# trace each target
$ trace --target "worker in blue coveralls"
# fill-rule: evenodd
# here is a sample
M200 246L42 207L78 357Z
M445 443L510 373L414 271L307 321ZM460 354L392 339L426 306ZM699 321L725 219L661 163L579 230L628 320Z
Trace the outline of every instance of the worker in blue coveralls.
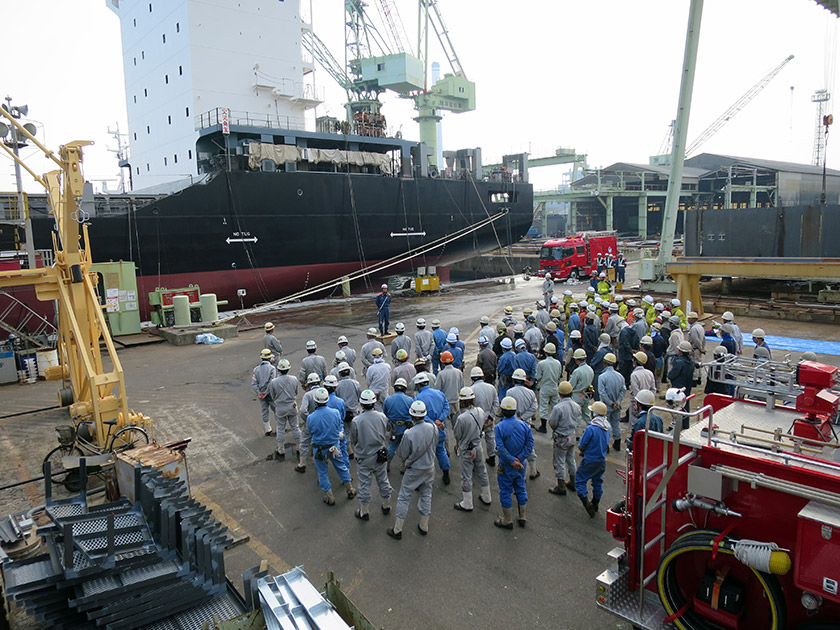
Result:
M603 477L606 466L606 457L609 447L611 428L607 417L608 409L606 404L600 401L596 401L589 406L592 417L592 421L583 432L578 445L579 454L582 458L577 470L575 481L575 489L587 513L591 519L596 514L603 491ZM593 499L589 502L587 484L591 480Z
M315 390L314 397L316 409L306 417L307 426L311 434L315 462L318 475L319 486L324 493L323 501L330 506L335 504L335 499L329 477L329 462L331 462L347 492L348 499L355 498L356 492L352 485L351 476L342 456L339 445L340 435L343 430L343 419L339 411L328 406L330 395L326 388L321 387Z
M527 457L533 452L534 440L530 426L517 416L517 404L514 398L507 396L500 403L502 418L495 428L496 447L499 459L497 474L500 502L502 507L503 515L494 521L495 526L509 530L513 530L512 505L512 494L516 495L518 510L517 524L525 528L527 496L525 477Z
M514 344L507 336L501 340L501 348L503 351L497 363L497 373L499 377L498 390L499 400L501 401L506 395L508 389L513 385L512 380L512 375L516 368L516 356L512 349Z
M437 318L432 321L432 329L434 344L434 351L432 359L433 372L436 376L440 369L440 354L448 348L448 344L447 340L448 336L446 332L440 328L440 322Z
M388 419L390 430L390 436L387 449L389 462L394 456L401 442L404 432L412 423L409 412L410 406L413 399L405 393L407 389L407 383L403 378L398 378L394 384L395 393L387 397L384 403L384 412Z
M445 395L440 391L429 386L429 377L424 371L415 376L413 382L416 392L415 399L424 402L426 409L425 421L435 424L438 429L438 442L436 448L436 457L443 474L443 483L448 486L450 482L449 470L450 466L449 457L445 446L446 442L445 420L449 415L450 407Z
M376 298L376 304L378 311L378 321L380 334L385 335L389 333L390 311L391 296L389 293L387 284L383 284L381 287L381 291Z

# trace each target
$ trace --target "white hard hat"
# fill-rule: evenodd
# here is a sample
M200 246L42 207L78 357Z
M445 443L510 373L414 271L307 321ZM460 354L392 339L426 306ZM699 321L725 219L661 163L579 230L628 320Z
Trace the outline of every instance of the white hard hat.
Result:
M728 350L723 346L717 346L716 348L715 346L713 353L715 357L718 357L723 356L728 354Z
M569 308L572 310L578 310L579 308L579 304L576 302L572 302L569 304Z
M369 336L373 337L377 336L378 332L376 328L371 327L367 330L366 335Z
M678 345L678 350L681 352L687 353L692 351L692 347L689 341L681 341Z
M570 334L570 338L573 339L578 339L582 337L580 330L572 330Z
M505 396L502 400L500 404L501 409L506 410L512 411L516 411L517 407L516 399L510 396Z
M722 314L722 319L725 321L730 321L734 320L734 316L732 312L731 311L727 311Z
M643 316L644 315L644 311L640 308L636 307L633 311L634 316L639 317Z
M410 416L414 418L425 418L427 411L424 401L416 400L411 403L409 411Z
M526 380L527 376L524 370L520 368L519 368L515 370L514 371L512 375L512 380L522 380L522 381Z
M552 355L556 354L557 350L556 345L550 342L545 344L544 348L544 352L548 355Z
M440 320L436 319L433 319L431 323L432 326L435 327L439 327L440 325Z
M505 337L501 342L501 346L502 348L509 349L513 347L513 343L509 337Z
M429 382L429 378L427 372L420 372L413 378L413 382L415 385L426 384L426 386Z
M621 302L624 300L623 295L617 294L615 296L615 301L617 302Z
M586 306L588 312L594 315L594 314L597 309L597 308L596 304L587 304L587 308Z
M453 333L450 332L447 336L446 339L447 343L455 343L458 341L457 336Z
M460 334L459 330L457 327L453 327L449 329L449 333L456 335L456 336Z
M407 389L408 384L406 380L405 379L400 377L395 380L394 384L394 388L401 387L405 389Z
M579 348L574 351L573 356L574 359L586 359L586 352L583 348Z
M653 341L651 337L647 335L644 335L640 340L640 344L647 345L652 345Z
M626 301L627 305L631 307L635 307L637 306L637 302L633 299L630 299Z
M483 371L480 367L476 366L471 369L470 374L470 378L483 378L484 376Z
M264 328L266 331L270 331L274 329L275 327L275 325L271 322L267 322L264 324Z
M317 384L321 382L321 378L320 377L317 373L313 372L307 376L306 380L306 384L308 385Z
M305 345L306 349L309 350L313 350L317 349L317 346L314 340L308 340Z
M609 304L609 310L611 311L615 311L619 310L619 305L616 303L614 302Z
M565 296L572 296L572 291L570 290L565 290L564 293Z
M291 369L291 363L286 359L281 359L278 363L278 370L283 371L287 371Z
M679 299L675 298L672 298L670 302L672 306L676 306L678 307L681 305L681 301Z
M315 390L314 397L315 402L319 404L326 404L329 400L329 392L324 388L322 387Z
M400 332L404 332L405 330L405 326L402 322L398 322L395 327L395 331Z
M671 315L668 319L670 323L675 324L680 324L681 322L681 318L677 315Z
M473 389L470 387L462 387L459 392L459 400L463 401L470 400L475 400L475 395Z
M671 315L672 315L670 310L664 310L662 313L662 317L665 319L667 319L671 317Z
M520 334L524 333L524 329L522 325L517 323L514 327L514 333L516 333Z
M348 340L348 338L346 336L342 335L337 340L337 344L345 344L349 343Z
M489 324L489 317L485 316L482 316L479 321L480 321L480 324L485 325Z
M341 362L337 367L340 374L344 372L350 372L351 368L349 364L346 362Z
M335 387L338 383L337 377L331 374L325 377L323 382L325 386Z
M658 302L654 305L654 309L657 310L664 310L664 306L662 303L658 303Z
M588 292L586 293L595 293L595 288L591 286L589 286L586 291Z
M344 360L346 357L346 353L342 350L338 350L335 354L335 358L340 362Z
M770 359L770 352L766 347L762 346L758 346L754 348L753 358L759 358Z
M550 300L550 301L552 305L556 305L558 302L558 298L556 297L552 297Z
M545 308L546 304L545 304L544 300L538 300L536 304L537 304L538 307Z
M388 285L386 284L382 284L381 287L381 289L388 289Z
M599 275L600 278L604 278L606 277L606 273L605 272L601 272Z
M524 339L520 338L521 339L516 339L514 346L516 348L524 348L526 347L526 343Z
M635 399L637 402L643 405L653 405L655 402L655 396L653 392L646 389L642 389L636 394Z
M421 317L422 318L417 318L416 322L416 326L419 327L425 327L426 323L425 319Z
M754 330L753 330L751 334L752 338L764 338L765 336L765 332L762 328L758 328Z
M644 295L643 301L651 305L655 304L654 303L654 300L651 295L646 295L645 297Z
M666 392L666 401L670 403L675 403L681 406L684 402L686 397L685 393L682 388L669 388Z
M483 335L481 337L480 335L478 341L479 345L488 345L489 341L487 337Z
M588 302L585 300L581 300L578 304L581 309L585 309L588 305Z
M359 401L362 405L374 405L377 400L377 396L373 391L369 389L365 389L361 393Z
M803 353L802 352L801 359L803 361L816 361L817 358L815 353L811 351L807 351Z

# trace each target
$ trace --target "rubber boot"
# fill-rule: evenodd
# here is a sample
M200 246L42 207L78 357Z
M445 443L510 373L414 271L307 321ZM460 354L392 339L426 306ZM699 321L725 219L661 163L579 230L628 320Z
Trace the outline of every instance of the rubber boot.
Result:
M391 496L384 498L381 507L381 511L383 515L387 515L389 514L391 509L390 502Z
M536 461L528 461L527 466L530 480L534 480L541 476L541 473L537 469Z
M494 521L494 525L497 527L509 530L513 530L512 508L502 508L503 515Z
M485 461L488 466L495 467L496 463L496 456L494 455L489 455L491 456L487 457Z
M454 504L454 510L469 512L473 511L473 498L472 491L462 491L462 501L458 503Z
M328 505L331 506L335 505L335 498L333 493L331 489L324 493L323 501Z
M443 473L443 481L444 485L449 485L450 483L450 479L449 470L444 470Z
M570 490L575 491L575 474L571 474L569 479L570 480L566 482L565 487Z
M617 452L620 451L621 441L620 439L617 439L613 441L613 445L612 446L613 450Z
M547 419L542 419L541 422L540 427L537 428L536 431L542 433L547 433L547 429L546 427L547 423Z
M271 424L269 423L264 423L264 426L265 436L272 436L275 434L274 433L271 428Z
M526 514L526 505L518 505L518 515L517 524L521 527L525 527L527 519Z
M360 504L360 508L355 512L355 516L361 520L365 521L369 521L369 508L368 504Z
M346 489L347 497L348 499L352 499L356 496L356 492L352 484L352 482L348 482L344 484L345 491Z
M418 524L418 529L421 535L427 535L429 530L429 515L421 515L420 520Z
M595 515L595 511L587 497L580 495L578 495L586 511L590 518Z
M592 506L594 511L596 512L598 511L600 499L596 499L594 497L591 502L591 506Z
M492 501L490 486L482 487L479 498L482 503L487 506L491 505Z
M387 530L387 534L391 537L400 540L402 537L402 531L404 523L404 519L396 518L395 522L393 527Z
M306 473L306 467L305 463L304 458L300 451L298 451L298 463L295 467L295 471L301 473Z
M564 496L568 493L566 487L561 479L557 479L557 485L549 489L549 492L555 495Z

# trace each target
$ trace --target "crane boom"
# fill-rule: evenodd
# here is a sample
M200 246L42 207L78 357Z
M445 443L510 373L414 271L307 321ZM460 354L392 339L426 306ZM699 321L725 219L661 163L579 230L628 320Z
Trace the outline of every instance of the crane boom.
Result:
M408 43L408 38L402 21L398 11L392 0L379 0L377 7L384 23L388 28L395 49L399 52L406 52L413 54Z
M436 0L420 0L422 7L425 7L428 12L428 19L439 41L450 66L455 76L465 78L466 76L448 33L448 30L444 22ZM428 54L427 50L424 59Z
M794 57L794 55L790 55L754 85L744 94L707 128L691 143L688 146L685 153L688 156L695 152L699 147L715 134L733 117L742 109L769 84Z
M346 72L343 65L339 63L322 40L312 30L305 30L302 34L302 44L305 50L311 54L314 58L343 89L348 90L352 87L353 82Z

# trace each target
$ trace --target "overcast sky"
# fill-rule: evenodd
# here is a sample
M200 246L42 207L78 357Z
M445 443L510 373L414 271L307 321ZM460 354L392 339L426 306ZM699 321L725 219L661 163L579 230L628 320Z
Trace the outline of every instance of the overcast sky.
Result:
M443 123L444 149L482 146L485 163L506 153L529 151L535 156L552 154L557 147L570 147L588 155L589 167L606 166L618 161L645 163L659 148L676 113L689 0L438 0L466 75L477 84L477 111L458 115L446 114ZM702 25L689 142L790 53L796 58L736 117L702 147L702 151L806 163L811 163L816 110L810 99L815 89L834 88L837 20L812 0L706 0ZM99 0L28 0L10 5L4 13L4 49L7 54L0 73L0 96L12 95L15 104L29 104L31 120L40 123L38 136L52 148L74 139L90 139L97 143L85 151L85 176L90 180L116 180L118 170L107 128L117 125L127 133L118 18ZM340 59L343 55L343 0L313 0L315 30ZM419 134L409 102L385 96L388 125L415 140ZM328 100L318 113L342 114L343 93L322 70L316 74ZM416 40L416 1L394 0L411 39ZM559 182L567 166L531 173L536 188L548 188ZM0 191L14 190L12 162L0 156ZM828 139L828 167L838 168L840 137ZM37 173L49 168L27 148L28 162ZM26 176L26 190L41 192ZM446 64L435 48L429 58ZM369 0L373 14L377 0Z

